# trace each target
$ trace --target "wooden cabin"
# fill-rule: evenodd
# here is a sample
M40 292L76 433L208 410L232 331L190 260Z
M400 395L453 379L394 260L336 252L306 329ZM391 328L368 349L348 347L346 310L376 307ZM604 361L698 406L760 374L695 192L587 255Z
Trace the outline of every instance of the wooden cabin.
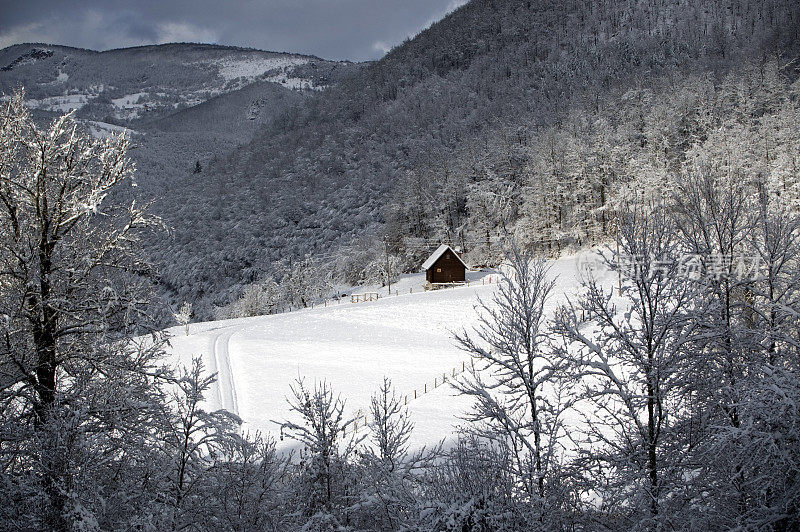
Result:
M428 258L422 266L422 270L426 271L426 281L431 284L444 283L464 282L467 266L458 254L450 246L443 244Z

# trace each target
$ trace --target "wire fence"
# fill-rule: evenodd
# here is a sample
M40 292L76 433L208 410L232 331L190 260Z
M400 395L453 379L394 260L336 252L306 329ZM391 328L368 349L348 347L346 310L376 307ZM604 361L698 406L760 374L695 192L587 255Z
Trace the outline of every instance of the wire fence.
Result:
M378 292L367 292L360 294L352 294L320 301L313 301L309 304L305 306L292 306L280 307L271 314L266 315L273 315L310 309L331 307L340 305L343 301L351 303L356 303L371 302L391 297L395 297L417 293L424 293L434 290L450 288L459 288L482 285L488 285L497 284L498 280L498 274L492 274L481 278L480 283L476 280L460 282L446 283L436 283L429 288L425 285L418 287L415 292L413 285L408 291L396 289L390 291L386 294L381 294Z
M433 377L433 381L429 380L414 388L409 392L401 395L404 407L445 384L449 380L463 374L469 368L474 369L474 358L470 358L470 362L462 361L460 369L458 366ZM368 417L363 409L359 409L352 421L352 428L348 431L347 424L340 430L344 435L357 433L368 427ZM481 286L498 284L498 278L495 274L482 277L479 282ZM357 303L373 301L378 301L378 297L363 298L358 294L351 294L349 303ZM444 283L452 289L479 285L477 280L460 283ZM325 300L322 305L317 304L318 307L337 306L341 304L343 300L347 302L347 298L341 297L331 301ZM401 294L399 288L380 297L385 298L406 295L405 291ZM302 307L294 310L304 310L316 308L313 302L310 307ZM424 287L416 292L420 294L431 290ZM413 287L409 287L408 295L415 293ZM290 309L281 311L280 313L293 311ZM447 289L441 286L436 289ZM370 295L375 293L370 291Z
M474 358L470 358L469 363L462 361L460 368L457 366L448 371L443 372L434 376L432 381L428 380L410 391L400 396L404 407L410 403L419 399L469 370L474 370ZM369 427L369 421L368 416L363 409L358 409L352 423L352 427L349 431L346 426L340 429L343 435L354 434Z

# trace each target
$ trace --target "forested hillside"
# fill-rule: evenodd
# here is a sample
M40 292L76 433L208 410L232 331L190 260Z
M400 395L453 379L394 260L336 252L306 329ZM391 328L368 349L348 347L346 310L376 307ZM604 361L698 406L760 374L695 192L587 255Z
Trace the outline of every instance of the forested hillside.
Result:
M170 217L188 225L176 227L177 247L162 243L156 253L181 260L163 260L165 286L191 301L212 292L220 304L235 293L223 290L264 277L278 262L339 249L338 255L325 254L320 262L351 282L379 274L376 256L384 251L380 240L388 233L397 262L411 268L440 240L463 246L474 264L491 263L497 255L496 237L504 231L516 232L527 241L555 239L562 245L590 242L609 230L622 191L642 190L645 181L666 185L662 178L677 171L723 121L744 130L777 105L795 105L788 88L797 76L793 60L798 50L799 6L787 0L760 2L715 1L541 2L475 0L303 107L293 108L224 160L212 166L204 186L223 195L187 192ZM188 244L197 227L202 226L209 238L203 245ZM743 107L731 117L729 109Z
M800 10L792 0L744 1L472 1L391 51L382 60L363 65L329 62L309 57L204 45L164 45L98 53L43 45L19 45L2 51L0 79L4 92L25 81L38 113L53 113L76 104L79 117L122 125L136 130L132 153L138 165L136 195L171 227L171 239L155 237L146 246L159 272L159 286L172 304L193 300L198 316L210 317L254 283L279 283L301 260L308 273L290 297L298 305L325 294L330 282L373 282L386 276L386 243L392 256L388 273L413 268L441 241L462 247L474 265L496 262L499 237L508 231L527 243L545 241L547 250L596 241L613 229L617 204L668 189L688 165L740 137L769 130L776 145L735 152L774 180L793 159L794 114L781 111L795 108Z
M7 100L15 89L25 87L27 104L41 125L70 110L95 137L124 132L132 137L131 155L137 166L136 180L114 193L118 200L136 199L143 203L153 203L154 214L162 216L179 247L206 239L206 229L196 218L211 214L206 209L186 218L176 217L175 207L190 198L218 197L217 182L208 179L204 171L213 161L249 141L257 131L294 106L303 106L313 93L320 93L351 75L362 65L343 61L329 61L311 56L214 45L178 43L111 50L102 52L48 44L19 44L0 50L0 97ZM163 272L186 271L187 264L178 264L168 254L156 256L156 261ZM225 273L213 273L206 287L211 289L221 282ZM169 299L174 295L172 287L162 292ZM166 236L162 234L153 238L157 241Z
M347 63L325 61L316 57L215 45L175 43L171 44L118 49L103 52L48 44L19 44L0 50L0 92L8 95L21 85L27 89L28 106L41 112L59 113L75 108L78 118L124 125L136 128L158 119L260 81L291 90L309 90L323 88L336 80L338 70L346 70Z

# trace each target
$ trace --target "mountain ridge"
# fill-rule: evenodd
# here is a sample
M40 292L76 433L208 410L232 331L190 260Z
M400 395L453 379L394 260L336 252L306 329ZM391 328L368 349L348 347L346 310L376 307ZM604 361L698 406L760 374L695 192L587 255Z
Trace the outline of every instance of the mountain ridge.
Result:
M248 47L211 43L183 41L132 46L98 50L54 43L34 42L28 42L16 43L0 49L0 57L5 53L11 53L11 49L36 47L55 48L93 54L102 54L122 52L157 50L168 48L195 48L199 49L232 51L253 52L304 57L316 60L343 63L357 63L356 61L346 60L331 60L312 54L282 51L268 50L252 47Z
M133 128L164 117L185 108L194 106L217 96L238 90L256 81L272 82L289 90L321 89L331 82L326 78L337 66L341 69L357 68L354 63L332 62L304 54L274 52L228 46L191 43L173 43L98 51L58 45L32 43L11 46L0 51L0 93L9 93L22 85L26 86L30 106L44 112L58 113L74 109L78 118L105 122Z

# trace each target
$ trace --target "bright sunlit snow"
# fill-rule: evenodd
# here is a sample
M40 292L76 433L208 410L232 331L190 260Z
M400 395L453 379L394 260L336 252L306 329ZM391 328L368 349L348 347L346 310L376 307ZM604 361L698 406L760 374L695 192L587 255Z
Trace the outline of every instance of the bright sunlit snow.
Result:
M245 421L244 430L260 430L279 438L276 422L290 416L286 398L290 393L290 384L300 375L313 387L314 380L326 380L346 401L348 412L367 411L371 394L376 391L384 375L391 378L398 393L408 397L408 405L415 428L411 441L412 446L431 445L451 435L470 404L468 400L453 396L452 387L441 386L442 376L450 377L470 361L469 356L454 345L451 331L473 327L477 318L475 307L480 298L490 299L500 277L498 273L470 272L470 286L423 292L424 274L405 275L391 290L397 296L388 297L384 286L381 299L373 302L351 303L349 298L320 307L270 316L191 324L188 337L180 326L172 329L172 351L185 363L192 356L201 356L208 371L218 372L218 381L208 399L210 407L227 409L236 413ZM550 303L551 311L577 290L579 255L553 261L551 273L558 278Z

